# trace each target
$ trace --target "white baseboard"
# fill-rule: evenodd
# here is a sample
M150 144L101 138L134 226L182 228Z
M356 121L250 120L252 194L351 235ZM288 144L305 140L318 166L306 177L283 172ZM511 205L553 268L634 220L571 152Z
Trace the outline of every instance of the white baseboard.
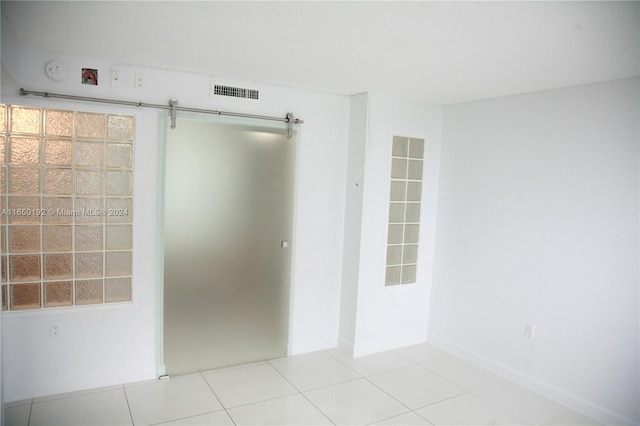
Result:
M481 367L508 380L526 388L595 420L605 425L639 426L636 422L559 388L530 376L524 374L514 369L470 350L432 333L428 337L428 343Z
M4 402L11 402L72 392L79 392L87 390L119 385L126 383L155 379L156 375L155 368L149 368L145 365L136 369L99 373L89 375L77 376L71 376L37 381L17 383L4 383L3 395L4 397Z
M288 353L289 356L298 355L311 352L334 348L336 347L337 341L332 339L333 340L317 340L313 340L299 341L294 342L290 347Z

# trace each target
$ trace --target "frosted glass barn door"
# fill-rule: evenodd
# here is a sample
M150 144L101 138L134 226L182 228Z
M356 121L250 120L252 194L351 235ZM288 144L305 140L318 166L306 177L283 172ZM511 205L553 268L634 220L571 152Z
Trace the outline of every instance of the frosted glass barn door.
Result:
M176 129L167 129L165 203L164 298L164 358L167 374L176 374L284 356L287 352L289 323L291 251L292 226L296 139L287 139L286 129L217 123L203 119L179 118Z

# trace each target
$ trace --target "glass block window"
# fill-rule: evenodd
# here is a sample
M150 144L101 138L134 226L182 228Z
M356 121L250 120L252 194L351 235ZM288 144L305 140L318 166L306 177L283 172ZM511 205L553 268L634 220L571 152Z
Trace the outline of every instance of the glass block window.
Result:
M0 219L2 306L3 311L16 311L131 301L132 246L133 147L135 130L134 117L18 106L0 105L0 155L3 159L0 175Z
M416 279L419 243L420 218L424 154L424 139L394 136L392 143L390 197L388 223L387 252L385 286L415 283Z

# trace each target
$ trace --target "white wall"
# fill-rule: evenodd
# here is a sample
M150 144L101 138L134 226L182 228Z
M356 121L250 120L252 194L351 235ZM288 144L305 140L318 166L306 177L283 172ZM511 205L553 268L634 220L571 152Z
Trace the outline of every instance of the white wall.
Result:
M343 276L343 312L355 313L355 324L352 319L342 322L340 337L344 349L359 356L426 341L432 268L434 234L442 121L442 107L424 102L398 98L382 93L355 96L352 100L352 137L350 141L350 157L347 187L347 206L354 205L353 211L347 211L347 221L354 214L361 214L359 221L352 220L350 226L359 226L361 229L347 229L345 236L345 247L355 244L358 250L353 249L349 259L345 258L344 267L357 270ZM425 162L420 234L419 265L416 284L385 287L385 271L392 135L416 137L425 139ZM351 161L352 152L356 157L356 161Z
M19 55L3 58L5 70L20 70L11 75L16 86L3 83L2 102L61 108L136 114L136 123L133 303L108 306L50 309L34 312L10 312L3 315L3 351L5 400L9 401L74 390L152 378L157 374L156 357L156 329L161 313L156 307L159 295L157 245L157 200L158 110L153 110L15 96L19 86L31 90L167 104L170 98L177 98L181 106L237 111L257 114L283 116L290 111L306 122L300 127L298 180L295 228L292 308L291 353L299 353L335 346L337 341L340 294L349 102L346 97L248 83L220 82L259 89L261 100L255 101L209 96L210 76L147 68L109 60L57 55L38 52L19 51ZM64 61L70 76L63 82L50 81L44 74L44 64L53 59ZM99 86L87 86L79 84L81 67L99 68ZM61 324L63 336L58 339L49 339L49 325L53 320ZM111 70L119 71L120 87L110 87ZM135 73L144 75L144 89L134 89Z
M358 289L360 270L360 262L362 219L363 182L368 132L368 93L351 96L350 109L350 119L346 184L345 222L343 253L343 261L338 346L344 353L353 354L356 329Z
M639 248L639 86L636 78L448 106L444 110L444 132L438 205L435 272L429 326L429 340L605 422L639 423ZM525 323L536 324L535 340L524 337Z

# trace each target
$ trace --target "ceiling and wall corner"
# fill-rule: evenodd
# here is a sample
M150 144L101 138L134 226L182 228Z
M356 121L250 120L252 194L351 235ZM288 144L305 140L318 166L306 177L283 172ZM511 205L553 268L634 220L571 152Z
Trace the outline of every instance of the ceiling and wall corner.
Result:
M397 96L414 98L439 104L447 104L629 77L638 75L638 24L640 8L637 2L509 2L366 2L244 2L204 1L132 2L2 1L2 12L22 49L87 57L111 58L127 64L213 75L222 79L263 83L347 95L370 91L386 91Z

